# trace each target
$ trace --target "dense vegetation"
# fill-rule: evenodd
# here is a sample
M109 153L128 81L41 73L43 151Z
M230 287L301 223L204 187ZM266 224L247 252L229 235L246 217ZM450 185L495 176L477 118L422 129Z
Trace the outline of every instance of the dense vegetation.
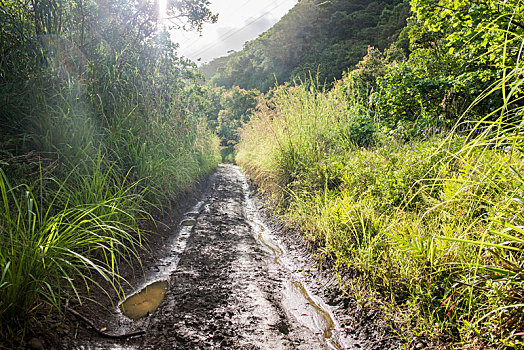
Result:
M220 149L222 161L228 163L234 163L234 147L239 141L238 131L241 126L249 121L250 116L257 104L257 99L261 93L256 90L246 90L236 87L230 89L226 89L222 87L214 87L204 86L203 104L205 108L208 127L220 138Z
M521 348L524 340L523 217L524 162L522 155L522 75L521 48L524 41L522 3L515 1L439 1L411 0L412 15L404 32L411 41L407 51L399 41L382 50L371 47L357 66L327 90L313 80L302 84L284 85L272 90L261 99L249 123L241 129L236 160L267 195L275 209L291 227L300 227L320 258L340 270L345 290L359 300L362 307L377 309L407 346L473 348Z
M320 81L330 83L336 78L341 78L343 71L354 67L366 53L369 44L383 50L399 36L409 12L409 3L401 0L388 1L384 0L336 0L332 1L312 0L302 0L285 16L276 25L253 41L246 43L243 49L224 58L219 58L202 67L204 74L213 84L230 88L235 85L245 89L256 89L265 92L277 83L290 82L297 78L318 74Z
M141 229L145 220L158 219L182 193L217 166L221 153L222 161L238 162L268 196L274 208L290 226L301 228L320 259L339 269L345 291L358 298L362 306L377 309L407 345L518 348L524 340L524 259L522 87L523 4L518 1L421 0L401 1L336 0L332 1L302 0L277 25L233 55L213 61L203 69L217 87L203 86L193 63L177 57L167 32L161 30L153 2L76 0L4 0L0 5L0 345L13 345L28 335L26 325L43 313L62 311L65 300L80 297L76 291L104 279L121 293L118 265L136 258L147 237ZM199 29L203 22L216 20L204 0L170 2L169 14L181 25ZM276 80L284 85L271 89Z
M158 13L154 2L50 0L13 1L8 0L0 2L0 311L0 347L14 345L26 336L27 328L40 312L59 311L68 298L79 298L77 288L98 283L101 276L119 292L121 281L118 277L119 263L134 259L148 237L140 229L144 220L160 217L180 195L213 169L219 161L218 139L207 128L205 104L201 102L205 92L198 84L194 65L176 56L168 35L158 24ZM181 24L198 29L206 21L214 21L216 17L207 10L207 1L172 1L167 12Z

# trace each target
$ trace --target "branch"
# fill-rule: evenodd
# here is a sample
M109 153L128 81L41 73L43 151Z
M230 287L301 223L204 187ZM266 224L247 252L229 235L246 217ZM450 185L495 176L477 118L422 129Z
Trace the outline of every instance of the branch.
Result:
M133 337L138 336L144 335L147 332L143 330L126 334L117 335L113 335L105 333L101 331L88 319L76 311L70 308L66 309L89 326L100 336L105 338L116 339L125 339Z

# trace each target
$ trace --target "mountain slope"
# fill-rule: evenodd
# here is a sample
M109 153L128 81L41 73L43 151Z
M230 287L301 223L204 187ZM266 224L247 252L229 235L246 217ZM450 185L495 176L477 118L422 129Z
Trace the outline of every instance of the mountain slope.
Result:
M330 81L341 76L343 71L354 67L366 53L369 45L383 49L398 38L409 14L409 4L402 0L335 0L328 2L320 0L301 0L277 24L254 40L245 44L243 50L214 60L202 67L205 76L212 84L228 87L236 85L246 89L256 88L265 92L276 83L281 83L309 75L318 73L320 81Z

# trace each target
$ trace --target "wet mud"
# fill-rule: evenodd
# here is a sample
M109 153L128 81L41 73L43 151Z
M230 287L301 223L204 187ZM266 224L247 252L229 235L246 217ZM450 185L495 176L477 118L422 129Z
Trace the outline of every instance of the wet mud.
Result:
M178 229L159 251L155 261L144 268L144 280L129 291L127 300L113 308L111 316L103 319L109 329L119 333L145 329L146 335L126 340L105 340L85 332L64 341L63 348L90 349L355 349L377 348L375 346L366 346L377 339L364 339L346 328L347 319L342 322L340 317L345 311L338 303L325 299L319 279L305 272L312 263L302 256L265 223L260 214L245 177L236 166L221 166L210 178L210 185L202 199L181 218ZM380 348L392 348L385 343ZM133 315L127 312L134 308Z

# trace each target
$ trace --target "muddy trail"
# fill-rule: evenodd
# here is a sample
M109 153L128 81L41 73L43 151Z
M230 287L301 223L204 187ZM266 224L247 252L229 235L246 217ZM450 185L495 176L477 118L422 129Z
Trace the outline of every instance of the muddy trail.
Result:
M245 177L236 166L221 166L211 177L209 186L202 198L183 218L177 231L159 252L155 262L145 267L145 282L128 291L126 301L113 309L110 317L103 320L108 332L120 334L145 330L143 335L121 340L103 338L93 332L71 332L62 342L62 348L91 349L377 349L388 349L394 346L379 337L373 326L367 325L365 333L347 325L356 321L343 315L351 313L347 301L342 302L338 292L331 288L328 294L320 278L308 272L313 262L301 253L299 248L268 227L262 218Z

